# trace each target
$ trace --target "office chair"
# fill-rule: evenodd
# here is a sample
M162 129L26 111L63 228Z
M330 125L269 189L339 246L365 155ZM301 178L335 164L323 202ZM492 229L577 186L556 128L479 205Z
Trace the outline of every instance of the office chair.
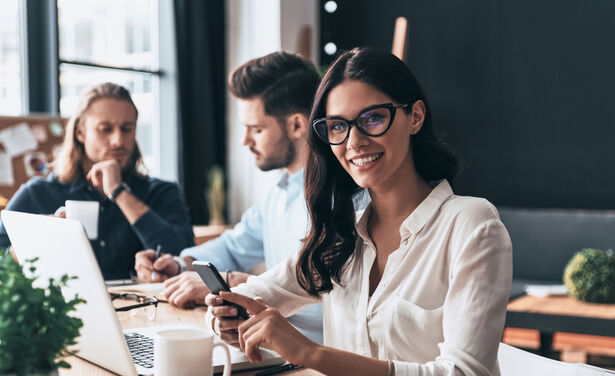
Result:
M498 360L500 368L501 376L543 376L547 375L570 376L615 376L615 372L585 364L575 363L567 363L543 357L514 347L500 342L498 354Z

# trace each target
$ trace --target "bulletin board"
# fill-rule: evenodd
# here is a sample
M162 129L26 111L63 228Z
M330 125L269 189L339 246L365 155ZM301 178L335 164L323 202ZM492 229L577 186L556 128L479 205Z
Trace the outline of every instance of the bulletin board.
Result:
M57 156L61 148L64 134L64 130L67 120L55 117L34 116L30 117L10 117L0 116L0 209L4 208L8 201L21 185L34 176L46 176L50 171L50 164Z

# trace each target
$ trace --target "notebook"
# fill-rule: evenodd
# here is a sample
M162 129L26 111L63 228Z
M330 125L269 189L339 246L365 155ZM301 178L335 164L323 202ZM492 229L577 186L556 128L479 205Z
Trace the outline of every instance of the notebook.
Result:
M154 373L153 362L153 353L149 354L131 355L125 335L129 337L130 343L139 342L138 347L146 347L157 331L185 327L187 325L170 325L122 330L117 316L108 294L99 268L88 239L80 222L50 216L29 214L4 210L1 214L2 221L6 229L15 253L20 262L36 257L40 258L36 263L39 287L44 287L48 278L57 278L64 274L79 277L69 282L68 287L63 290L64 296L71 297L76 294L85 299L87 303L78 305L74 315L82 319L83 325L76 345L68 350L78 356L120 375L150 375ZM246 356L238 349L230 347L233 371L271 366L285 363L275 352L265 349L260 349L263 356L263 363L250 363ZM221 372L224 361L223 353L214 351L214 372Z

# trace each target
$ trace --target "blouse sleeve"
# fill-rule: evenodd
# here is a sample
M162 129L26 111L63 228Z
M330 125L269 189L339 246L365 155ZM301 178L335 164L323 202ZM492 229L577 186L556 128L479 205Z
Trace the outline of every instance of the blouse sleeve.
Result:
M304 307L321 302L319 298L311 296L304 290L300 286L296 277L295 267L297 258L297 253L261 275L248 277L247 282L232 288L233 291L251 297L259 297L263 299L266 304L279 310L282 315L286 317L291 316Z
M262 274L257 276L250 276L246 282L232 288L231 291L253 298L260 297L267 305L276 309L285 317L291 316L303 308L320 302L319 298L310 296L300 287L296 278L295 272L296 254ZM213 317L208 309L206 315L205 322L212 323Z

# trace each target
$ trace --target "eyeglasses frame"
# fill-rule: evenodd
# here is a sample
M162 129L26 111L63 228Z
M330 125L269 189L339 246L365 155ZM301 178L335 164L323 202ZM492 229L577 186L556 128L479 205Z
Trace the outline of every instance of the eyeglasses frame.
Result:
M386 104L381 104L369 106L361 110L357 116L351 121L339 116L332 116L315 119L312 123L312 127L320 139L330 145L341 145L348 140L350 132L353 125L356 125L358 130L363 134L370 137L379 137L385 134L390 128L394 120L396 112L396 109L408 107L410 104L402 104L384 103ZM385 129L385 130L378 134L374 135L368 133L358 125L357 120L366 112L378 108L385 108L389 110L390 116L389 123ZM346 135L343 140L337 143L331 142L322 137L319 131L318 132L317 124L321 122L325 122L328 120L339 120L343 121L348 125L348 129Z
M157 298L153 297L145 297L141 298L141 297L134 293L128 292L122 292L121 294L113 296L111 299L112 301L120 298L124 299L128 296L133 296L136 298L137 304L116 308L115 309L116 312L130 311L130 310L148 306L150 305L154 305L156 309L159 302ZM151 301L145 302L144 299L151 299ZM143 298L143 304L141 302Z

